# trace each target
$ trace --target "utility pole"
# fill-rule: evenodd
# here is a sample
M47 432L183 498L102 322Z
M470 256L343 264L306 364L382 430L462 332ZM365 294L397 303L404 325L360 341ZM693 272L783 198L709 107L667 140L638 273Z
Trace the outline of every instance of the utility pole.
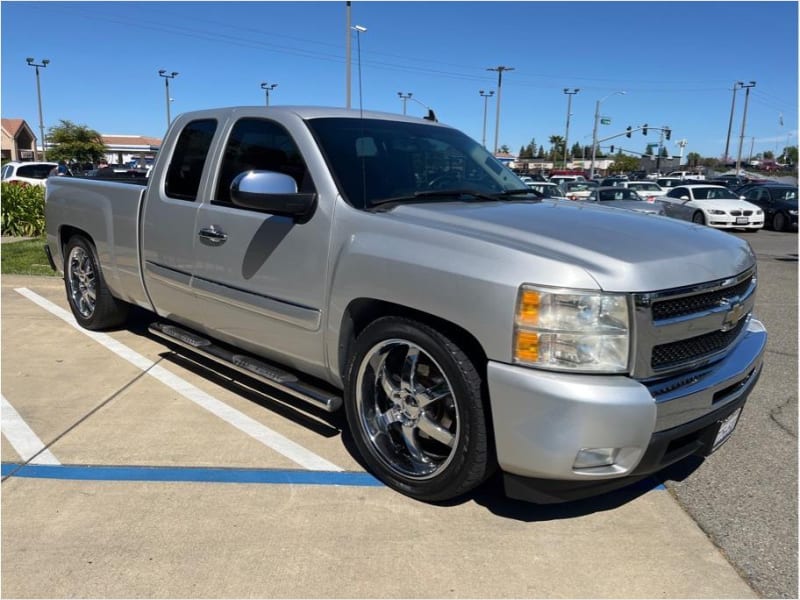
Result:
M668 125L664 125L661 129L656 162L656 173L660 173L660 165L663 145L664 137L664 131L670 127Z
M171 122L170 109L169 81L180 74L177 72L172 72L168 74L164 69L158 71L159 76L165 78L166 102L166 106L167 128L169 128Z
M39 68L46 68L50 61L44 58L40 64L35 63L33 58L28 57L26 61L29 66L35 67L37 90L38 109L39 117L39 126L41 139L42 151L41 160L46 160L46 146L43 123L40 78Z
M509 71L514 70L514 68L501 65L495 68L486 68L490 71L496 71L498 74L497 97L496 112L496 121L494 145L494 155L496 155L499 149L498 145L500 126L501 91L502 81L502 75L504 71Z
M402 99L403 101L403 115L407 115L407 100L411 98L413 94L413 93L409 92L406 94L401 93L403 92L397 92L398 97Z
M351 1L346 1L346 25L345 29L346 37L346 81L345 85L346 93L346 108L351 109L351 48L352 44L351 23Z
M486 137L487 117L488 99L494 95L494 91L490 90L487 94L483 89L479 91L480 96L484 98L483 126L482 135L482 144L485 149L486 147Z
M260 85L261 89L265 89L266 101L266 106L269 107L270 103L269 96L270 98L270 91L274 90L279 84L269 84L266 82L262 82Z
M571 112L571 106L572 96L578 93L580 90L577 88L572 89L564 88L563 93L568 96L568 102L566 120L566 127L564 141L564 168L567 169L568 142L569 131Z
M733 95L730 114L728 131L727 133L725 150L723 160L727 163L728 159L729 145L732 128L732 124L737 90L740 89L738 86L743 86L743 82L739 81L734 83L733 90Z
M750 88L755 87L756 83L755 81L750 81L749 84L742 84L740 88L746 89L745 101L742 124L740 134L740 138L738 151L736 165L736 174L739 175L741 161L742 147L745 134L746 121L748 106Z

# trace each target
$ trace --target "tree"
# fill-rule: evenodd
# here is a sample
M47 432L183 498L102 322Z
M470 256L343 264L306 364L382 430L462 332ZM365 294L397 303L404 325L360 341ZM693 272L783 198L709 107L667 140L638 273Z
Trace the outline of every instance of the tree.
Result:
M624 155L620 152L614 156L614 161L609 170L613 172L627 172L637 170L639 167L639 157Z
M49 128L48 139L49 146L47 152L48 158L56 161L77 162L83 163L90 162L94 163L99 161L105 154L107 150L100 134L84 125L78 125L68 120L60 120L60 125Z
M580 157L584 154L582 154L583 150L581 144L577 143L574 143L571 149L570 154L571 157Z
M510 154L510 150L508 146L504 144L505 145L500 146L499 150L498 151L499 153L503 153Z
M798 161L798 146L792 146L790 147L785 147L782 152L783 162L789 164L796 165Z
M555 161L559 156L563 157L564 149L564 137L557 135L551 135L549 139L551 146L551 158Z
M687 164L692 167L696 167L700 161L701 157L699 153L691 152L687 154Z

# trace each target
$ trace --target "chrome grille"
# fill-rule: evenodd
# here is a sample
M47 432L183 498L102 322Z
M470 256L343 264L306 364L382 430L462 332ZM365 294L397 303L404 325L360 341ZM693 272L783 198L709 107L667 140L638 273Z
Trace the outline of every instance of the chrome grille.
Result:
M699 359L713 355L728 347L738 336L747 322L747 318L742 318L734 328L728 331L714 331L710 333L680 341L658 345L653 348L651 359L652 369L657 370Z
M698 294L654 302L652 306L653 321L658 321L696 313L718 307L723 299L735 297L740 298L744 297L752 283L752 276L733 286Z

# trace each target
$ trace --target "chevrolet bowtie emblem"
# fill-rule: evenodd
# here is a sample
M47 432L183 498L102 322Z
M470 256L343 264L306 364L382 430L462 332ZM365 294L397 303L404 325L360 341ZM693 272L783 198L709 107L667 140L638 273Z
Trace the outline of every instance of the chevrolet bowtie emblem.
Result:
M746 314L746 310L743 304L738 301L732 304L728 302L730 309L725 315L722 324L721 331L726 332L732 330L745 315Z

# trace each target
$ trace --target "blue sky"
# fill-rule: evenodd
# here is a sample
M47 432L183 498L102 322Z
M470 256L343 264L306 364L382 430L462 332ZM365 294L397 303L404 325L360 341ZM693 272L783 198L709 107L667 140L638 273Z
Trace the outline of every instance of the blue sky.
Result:
M596 101L605 97L600 113L612 123L600 126L600 138L621 132L629 125L670 126L673 132L668 151L678 155L677 140L688 140L685 151L720 157L725 147L734 81L757 81L749 100L742 156L798 144L798 4L794 2L354 2L351 22L368 28L360 35L364 108L401 113L403 105L396 93L403 92L434 108L440 120L481 141L484 106L479 90L496 90L497 74L488 67L513 66L503 77L499 142L516 151L532 139L549 148L549 136L565 134L567 101L563 88L580 88L573 97L569 142L590 145ZM51 60L41 77L45 129L65 118L107 134L133 134L162 137L166 126L165 87L158 69L180 72L170 83L171 114L218 106L264 104L261 82L278 83L270 98L273 104L345 106L345 2L2 2L2 6L2 117L25 119L38 134L35 73L24 59ZM734 159L739 147L745 92L738 91L730 144ZM616 140L618 147L642 153L648 142L657 142L657 131ZM352 104L358 106L357 40L353 32ZM493 97L488 104L487 145L493 144L496 103ZM408 114L424 115L422 106L409 100Z

